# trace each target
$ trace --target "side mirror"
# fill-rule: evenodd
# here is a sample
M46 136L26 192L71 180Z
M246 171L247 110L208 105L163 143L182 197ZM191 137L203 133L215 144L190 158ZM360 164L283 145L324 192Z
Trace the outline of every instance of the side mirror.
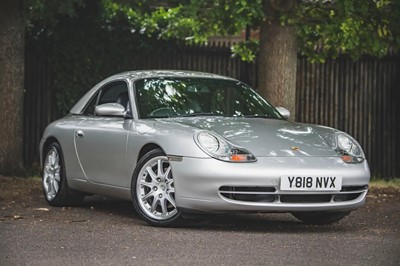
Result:
M121 104L115 103L106 103L104 104L103 104L96 106L95 110L95 114L98 116L104 116L121 117L125 117L126 115L125 109Z
M282 107L278 107L276 108L279 113L286 119L289 119L290 115L289 109L288 111L286 108Z

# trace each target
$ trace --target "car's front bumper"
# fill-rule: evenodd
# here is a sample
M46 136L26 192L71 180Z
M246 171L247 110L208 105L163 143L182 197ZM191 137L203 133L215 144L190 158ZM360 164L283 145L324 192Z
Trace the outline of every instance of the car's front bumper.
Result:
M184 157L182 161L171 161L175 187L175 197L178 208L189 210L212 212L235 211L266 211L288 212L295 211L348 211L356 209L364 204L370 177L369 167L366 161L359 164L347 164L337 157L262 157L253 163L230 163L212 159L204 159ZM342 176L342 191L310 191L304 192L280 190L280 180L283 175L306 176Z

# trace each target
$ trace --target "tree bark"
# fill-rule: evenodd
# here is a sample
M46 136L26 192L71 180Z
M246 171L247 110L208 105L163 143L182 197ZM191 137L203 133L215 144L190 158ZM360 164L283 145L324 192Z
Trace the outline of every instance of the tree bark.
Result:
M2 0L0 6L0 104L0 174L21 176L25 174L23 163L23 145L22 141L23 137L23 106L24 84L24 73L25 25L23 4L23 0Z
M275 106L282 106L289 110L291 114L291 120L295 120L296 101L295 103L296 93L297 48L297 38L294 28L289 26L281 25L276 17L276 12L289 12L295 7L295 1L280 1L264 0L264 10L267 16L266 20L262 22L260 29L260 39L259 70L259 91L262 96ZM282 3L281 10L277 10L278 7L273 4L276 2Z

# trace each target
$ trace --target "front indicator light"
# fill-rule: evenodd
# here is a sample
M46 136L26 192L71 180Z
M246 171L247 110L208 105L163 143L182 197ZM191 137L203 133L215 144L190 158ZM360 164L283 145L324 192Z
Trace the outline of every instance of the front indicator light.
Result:
M350 155L343 155L342 154L341 159L345 162L351 163L353 159L352 158Z
M242 155L234 154L230 156L230 160L233 161L239 162L242 161L242 162L244 161L248 161L252 159L251 157L250 159L248 155Z

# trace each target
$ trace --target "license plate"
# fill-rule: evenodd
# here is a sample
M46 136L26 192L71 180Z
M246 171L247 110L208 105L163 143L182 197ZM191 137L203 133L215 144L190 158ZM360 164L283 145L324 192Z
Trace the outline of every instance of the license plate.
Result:
M294 191L336 191L341 190L342 184L342 176L281 176L281 180L280 187L281 190Z

